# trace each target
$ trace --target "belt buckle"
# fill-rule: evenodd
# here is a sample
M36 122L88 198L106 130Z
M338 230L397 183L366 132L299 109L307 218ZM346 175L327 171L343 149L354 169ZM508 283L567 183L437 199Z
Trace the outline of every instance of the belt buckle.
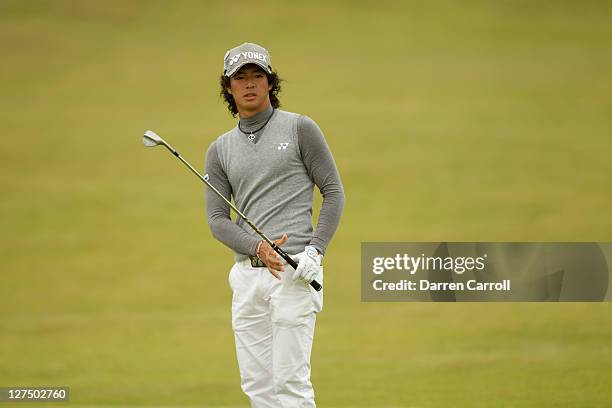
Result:
M253 267L266 267L266 265L257 257L249 256L252 268Z

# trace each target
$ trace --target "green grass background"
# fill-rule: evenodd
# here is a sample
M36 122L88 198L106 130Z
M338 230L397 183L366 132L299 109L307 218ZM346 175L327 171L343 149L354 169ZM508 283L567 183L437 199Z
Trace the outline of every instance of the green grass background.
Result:
M318 319L312 362L318 406L327 407L612 407L612 310L609 304L490 304L360 303L360 241L609 241L612 237L612 142L612 5L603 1L260 2L0 1L0 118L2 124L0 142L0 385L66 385L72 388L71 406L248 406L240 390L230 322L230 291L227 282L232 253L211 237L205 220L202 185L166 152L143 149L139 136L148 128L155 129L201 169L207 144L235 124L217 95L224 51L244 41L260 42L271 50L273 65L286 80L281 100L285 109L310 115L320 124L333 151L345 185L347 202L342 222L326 257L325 309Z

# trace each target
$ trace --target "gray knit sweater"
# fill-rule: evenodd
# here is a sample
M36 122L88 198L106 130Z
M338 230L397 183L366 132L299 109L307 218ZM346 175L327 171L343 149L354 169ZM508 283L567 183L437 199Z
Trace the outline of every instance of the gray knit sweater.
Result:
M271 239L280 238L284 232L289 238L283 249L290 254L300 253L306 245L311 245L324 253L338 225L344 204L344 191L334 160L321 131L314 121L306 116L270 108L249 118L240 120L240 125L219 137L210 145L206 155L206 171L212 184L228 199L233 199L236 206ZM231 221L229 206L211 191L206 190L206 201L209 226L214 237L235 251L238 262L248 255L255 255L256 244L261 238L237 216L235 223ZM315 184L324 196L316 227L313 231L312 209L313 190ZM269 117L267 125L250 140L247 135L262 126Z

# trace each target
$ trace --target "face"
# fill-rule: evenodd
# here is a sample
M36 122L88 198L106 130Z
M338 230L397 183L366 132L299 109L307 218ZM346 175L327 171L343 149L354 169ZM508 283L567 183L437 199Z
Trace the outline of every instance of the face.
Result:
M269 91L271 87L268 82L267 74L258 66L254 64L247 64L230 78L230 87L228 91L234 99L241 117L248 117L267 108L270 104L269 95Z

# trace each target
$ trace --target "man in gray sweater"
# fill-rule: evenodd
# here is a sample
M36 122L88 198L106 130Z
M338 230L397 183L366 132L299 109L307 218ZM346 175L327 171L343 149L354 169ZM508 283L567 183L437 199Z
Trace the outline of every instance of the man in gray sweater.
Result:
M268 51L259 45L245 43L228 51L224 58L224 72L221 78L221 93L232 115L240 117L237 126L215 140L206 153L206 170L210 181L228 200L232 198L239 209L268 236L277 237L275 242L300 263L295 271L277 253L239 218L231 222L229 205L211 191L205 192L209 226L214 237L234 251L236 261L229 274L229 282L233 292L232 319L242 389L250 399L252 407L315 407L313 388L310 379L310 359L316 316L322 309L324 293L315 291L309 284L313 279L323 284L322 258L339 222L344 203L343 187L331 153L317 124L308 117L279 109L280 78L272 69ZM314 231L312 213L313 190L316 184L324 199Z

